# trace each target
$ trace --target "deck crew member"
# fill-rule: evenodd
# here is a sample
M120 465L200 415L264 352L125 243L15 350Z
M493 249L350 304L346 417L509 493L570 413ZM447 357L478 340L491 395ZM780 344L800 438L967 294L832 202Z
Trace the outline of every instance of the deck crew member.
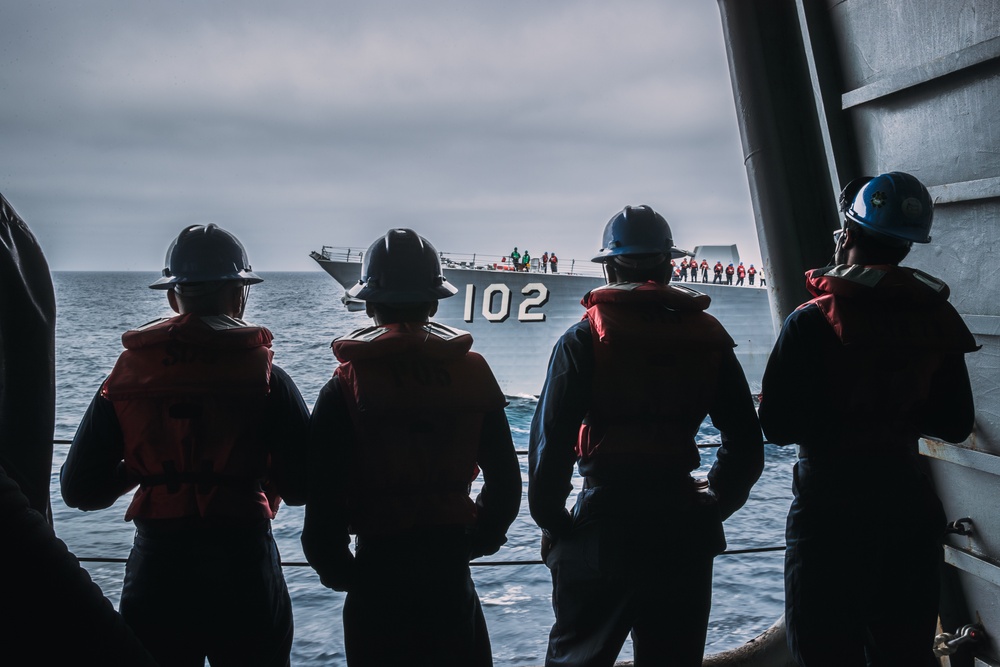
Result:
M550 258L549 260L552 274L558 272L558 259L555 253L550 253ZM572 270L572 263L571 268Z
M706 259L703 259L700 264L701 276L703 283L708 283L708 275L709 265Z
M757 271L753 264L751 264L747 270L748 283L751 287L754 285L755 276Z
M714 273L713 284L722 284L723 265L722 265L721 261L717 261L713 269Z
M365 257L361 280L348 294L363 301L375 324L333 341L333 352L341 363L318 397L310 420L310 483L302 541L306 557L327 587L347 592L343 615L347 662L351 667L413 664L463 667L492 665L490 644L480 602L470 575L469 559L496 552L506 541L506 531L517 515L522 491L521 475L505 413L506 400L483 357L470 351L471 335L430 321L439 300L457 293L443 275L437 253L431 244L410 229L393 229L373 243ZM483 485L475 502L470 496L470 485L482 469ZM356 535L356 552L349 550L350 534Z
M543 273L547 273L548 271L549 254L546 250L541 257L541 262L543 270Z
M516 246L515 246L510 254L510 257L514 272L515 271L520 271L521 267L521 255Z
M126 568L120 606L122 615L161 665L221 665L288 665L293 633L292 610L270 524L283 497L290 505L304 502L304 482L293 472L304 456L309 412L292 380L272 362L271 332L242 320L250 286L263 280L251 270L244 247L235 236L211 223L186 227L169 246L163 275L149 287L165 291L175 317L156 320L122 335L123 353L93 399L77 431L61 473L62 496L69 506L87 510L104 509L138 485L124 518L136 524L136 535Z
M737 280L736 286L743 286L746 275L746 269L743 262L739 262L739 264L736 270Z
M680 277L682 281L687 281L688 273L688 269L689 265L686 258L681 261L680 267Z
M530 271L530 263L531 259L528 251L526 249L523 254L522 263L523 271Z
M733 264L729 263L725 270L726 278L726 285L733 285L733 277L735 270Z
M974 406L964 354L978 349L972 335L948 300L949 289L943 282L918 270L899 266L913 244L931 241L932 202L925 186L910 174L894 172L851 181L841 194L842 229L836 233L834 265L806 272L806 284L815 297L788 316L775 344L762 381L761 422L766 436L777 445L799 444L799 458L794 469L794 497L787 520L785 572L786 616L790 649L801 666L937 666L932 650L937 617L945 519L941 504L922 468L917 446L921 434L951 442L964 441L974 425Z
M542 555L552 572L554 620L545 665L611 666L631 631L636 666L668 664L679 667L701 667L711 600L713 558L726 546L721 522L742 506L763 468L762 437L745 376L735 356L731 337L716 319L705 312L710 297L682 287L670 286L670 257L685 254L675 248L667 221L647 206L627 207L611 218L604 229L602 248L593 261L603 263L609 284L584 296L585 317L565 332L553 349L546 379L530 428L529 503L532 516L543 530ZM697 482L689 474L701 464L694 437L707 414L724 437L706 484ZM565 511L575 461L585 482L572 513ZM674 381L694 378L679 395L672 389Z

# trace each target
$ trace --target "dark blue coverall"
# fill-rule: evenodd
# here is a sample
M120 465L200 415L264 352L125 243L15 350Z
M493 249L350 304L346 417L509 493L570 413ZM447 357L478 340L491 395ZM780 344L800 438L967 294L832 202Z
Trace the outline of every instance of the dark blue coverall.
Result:
M302 536L303 551L325 586L347 593L343 615L346 655L350 667L380 667L384 665L433 664L439 667L482 667L492 665L491 645L481 604L470 574L469 560L496 552L506 541L506 531L517 515L522 493L521 475L504 409L484 415L477 461L483 475L483 486L476 500L477 516L475 529L470 531L461 526L426 526L415 533L375 536L358 535L355 555L350 550L348 477L353 450L359 445L339 377L333 377L322 389L312 412L309 437L310 462L309 493Z
M793 482L794 499L787 518L785 571L786 613L789 645L799 664L805 667L899 666L916 667L937 665L930 649L937 619L945 516L917 454L917 437L921 433L958 443L971 432L975 411L963 354L944 355L919 406L900 404L894 384L914 385L907 374L922 363L920 351L898 347L892 339L879 346L843 346L819 308L813 303L788 315L763 376L760 421L766 437L777 445L801 444ZM847 368L864 369L853 376Z
M688 470L669 472L646 464L640 459L614 470L579 462L579 471L586 481L571 514L565 509L572 479L578 433L590 407L595 361L590 325L586 319L570 327L554 346L546 379L531 425L529 463L529 501L532 517L555 544L545 561L552 571L555 622L550 635L546 666L611 666L631 631L636 665L701 666L711 601L713 557L725 549L722 521L742 506L763 468L762 437L746 378L731 348L724 354L716 382L715 400L709 412L723 442L708 478L713 494L698 493ZM622 369L621 382L628 382L629 369ZM705 414L693 416L695 425L704 420ZM666 384L684 378L662 378Z
M126 568L120 607L122 615L162 665L203 665L206 655L212 667L254 665L278 667L289 664L293 633L292 607L268 520L190 519L135 519L136 535ZM114 405L98 391L84 415L60 475L62 494L68 506L88 510L104 509L135 486L121 474L125 443ZM304 480L298 467L303 463L309 411L290 377L280 368L272 365L265 427L272 457L273 483L285 502L291 505L304 503Z

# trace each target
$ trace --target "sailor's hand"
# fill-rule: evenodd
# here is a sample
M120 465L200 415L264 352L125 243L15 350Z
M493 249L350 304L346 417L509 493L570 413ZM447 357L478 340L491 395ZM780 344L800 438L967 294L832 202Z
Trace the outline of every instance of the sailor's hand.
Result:
M543 531L541 538L541 546L540 550L541 554L541 558L543 562L547 562L547 559L555 542L551 535L547 531Z
M470 560L494 554L507 542L507 538L505 534L498 535L485 533L481 531L477 531L473 533L471 542L470 555Z
M320 568L316 568L323 585L336 591L343 592L349 591L354 580L355 566L355 559L349 549L345 549Z

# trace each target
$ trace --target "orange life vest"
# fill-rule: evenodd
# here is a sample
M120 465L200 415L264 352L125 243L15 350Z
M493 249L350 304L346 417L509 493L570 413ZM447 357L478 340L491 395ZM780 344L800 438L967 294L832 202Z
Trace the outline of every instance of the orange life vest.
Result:
M815 303L844 347L844 354L829 360L831 377L843 377L850 386L839 409L851 411L850 430L841 437L843 446L878 451L893 447L910 447L920 435L915 429L916 415L928 399L934 374L942 363L943 355L967 353L979 348L959 313L947 301L949 290L945 283L916 269L887 265L872 266L842 265L807 271L807 287L816 298L799 308Z
M475 525L476 507L469 494L471 484L478 475L477 458L484 415L504 408L507 402L484 358L470 351L472 337L466 332L434 323L402 323L364 328L333 342L333 350L341 364L336 370L354 427L357 445L349 465L348 514L351 533L368 536L400 534L427 526Z
M717 319L704 312L710 303L709 296L682 286L651 282L612 284L591 291L583 299L593 338L595 365L591 404L579 434L577 454L583 462L596 458L613 466L616 457L640 458L663 470L687 473L700 465L700 457L694 438L714 399L718 373L724 351L736 345ZM687 383L684 392L675 390L678 381Z
M250 519L273 517L280 499L261 488L268 471L269 455L261 437L264 404L269 393L272 335L268 330L225 317L203 318L191 314L159 320L123 334L122 341L125 348L100 392L113 403L124 436L124 465L129 477L140 483L126 514L125 520L220 516Z

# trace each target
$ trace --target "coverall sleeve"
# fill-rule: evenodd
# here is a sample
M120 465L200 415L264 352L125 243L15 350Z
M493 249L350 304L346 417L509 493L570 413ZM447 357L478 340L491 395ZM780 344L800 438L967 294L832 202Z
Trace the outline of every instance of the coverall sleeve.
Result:
M472 554L473 558L494 553L507 541L506 532L517 516L522 496L522 485L520 469L511 436L509 424L504 409L485 415L477 460L483 474L483 485L476 499L477 521Z
M322 389L313 409L309 422L308 445L307 500L301 541L306 559L319 575L323 585L339 591L348 590L353 574L354 563L348 528L346 472L348 468L349 454L354 437L352 424L337 378L333 378Z
M716 453L717 458L708 475L709 486L718 498L722 518L726 519L745 504L751 489L762 473L764 462L762 433L744 372L733 351L729 349L724 356L720 370L715 404L710 411L712 422L720 430L722 443Z
M270 444L271 463L270 470L271 480L282 499L289 505L303 505L306 500L307 441L309 417L309 411L296 385L284 370L272 365L267 425L267 440Z
M569 328L556 344L551 355L546 379L530 426L528 501L531 515L538 525L552 537L557 537L570 529L572 521L565 503L572 489L572 477L576 456L575 449L581 424L588 410L594 367L591 332L587 321L583 321Z
M817 307L809 306L794 312L786 319L768 360L762 380L762 396L758 414L764 434L769 441L778 445L790 445L821 437L828 424L831 411L836 410L839 403L833 398L823 355L826 351L840 346L835 334Z
M975 419L975 409L971 385L964 354L952 354L945 357L941 366L933 377L927 405L921 410L919 428L924 435L949 442L956 443L964 441L973 430Z
M60 473L61 495L68 506L86 511L104 509L111 506L118 498L137 486L126 479L124 463L124 438L113 404L101 395L99 390L92 400L78 428Z
M54 664L96 664L114 667L143 667L156 664L77 559L57 537L43 515L29 507L28 499L0 467L0 530L4 536L4 544L0 549L0 569L3 573L3 604L9 610L0 633L0 662L14 664L34 664L39 661L50 661ZM38 637L47 637L55 641L42 645Z

